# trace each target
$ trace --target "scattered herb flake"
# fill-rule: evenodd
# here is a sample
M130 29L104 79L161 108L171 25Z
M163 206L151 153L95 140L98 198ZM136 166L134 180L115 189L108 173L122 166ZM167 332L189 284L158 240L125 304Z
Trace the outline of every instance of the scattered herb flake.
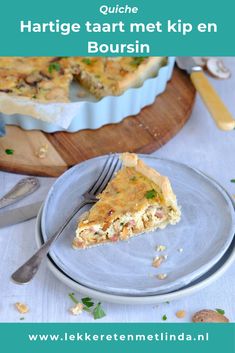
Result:
M235 183L235 179L231 179L230 182Z
M83 309L83 311L85 311L91 314L92 314L91 309L87 308L89 307L84 306Z
M167 320L167 316L165 315L162 316L162 321L166 321Z
M82 62L88 65L91 65L92 61L91 63L91 59L87 58L83 58L85 59L82 59Z
M92 307L94 304L94 302L92 302L92 299L88 297L84 297L86 298L82 298L81 300L84 305L88 308Z
M133 176L129 179L132 181L136 181L137 177L135 176Z
M14 150L12 149L5 149L5 153L8 155L13 155L14 154Z
M157 193L155 189L150 189L152 190L148 190L145 194L145 197L148 199L152 199L156 197L157 195Z
M170 304L170 302L168 301L165 302L166 304Z
M68 294L71 300L76 304L78 304L79 303L77 299L75 298L75 294L74 293L70 293Z
M48 68L49 73L53 73L51 72L55 71L59 72L61 68L59 63L58 62L54 62L50 64Z
M101 305L101 303L98 303L93 310L93 312L92 313L95 320L103 318L105 315L106 317L106 314L102 308Z
M132 62L131 60L130 65L135 66L139 66L144 60L148 58L149 57L133 57Z
M216 312L222 315L226 314L224 313L226 312L222 309L216 308L216 310L215 308Z
M90 308L94 306L94 303L91 298L87 297L85 297L81 299L81 300L83 304L84 305L83 310L91 314L95 320L103 318L106 314L102 308L100 302L96 304L96 305L93 310ZM73 293L69 293L69 296L72 301L76 304L78 304L79 303L77 299L75 298L75 294Z
M21 321L25 319L24 317L20 317L20 319Z

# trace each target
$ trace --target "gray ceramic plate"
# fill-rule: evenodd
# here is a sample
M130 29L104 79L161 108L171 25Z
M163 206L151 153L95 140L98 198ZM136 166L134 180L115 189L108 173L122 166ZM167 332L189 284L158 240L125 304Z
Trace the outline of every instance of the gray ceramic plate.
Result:
M96 290L116 295L137 296L142 296L165 293L181 288L200 277L218 262L228 248L233 238L235 227L234 211L232 203L225 191L215 182L196 170L175 162L142 155L141 158L149 165L159 170L161 174L169 176L179 203L182 207L182 219L180 223L174 226L169 226L164 230L160 230L134 238L127 242L122 242L100 246L85 250L73 250L71 244L75 231L77 219L74 219L53 247L50 253L51 258L60 269L71 278L83 285ZM82 163L69 170L58 179L50 191L46 200L42 215L42 230L44 241L56 231L65 218L79 201L82 194L96 177L106 158L102 156ZM153 257L159 254L155 249L157 245L165 245L167 249L163 254L169 255L167 259L158 270L151 266ZM165 273L169 276L164 280L160 280L155 276L160 273ZM183 252L178 252L179 248L183 248Z
M164 294L148 296L119 296L97 291L84 286L75 281L63 272L54 262L48 254L47 263L49 268L56 277L66 285L84 295L89 296L95 299L114 303L125 304L157 304L178 299L193 294L211 284L226 272L227 270L235 260L235 236L232 242L228 249L219 261L206 273L195 281L192 282L187 286L176 291ZM36 241L39 248L43 243L43 239L41 229L41 219L42 209L37 217L36 228Z

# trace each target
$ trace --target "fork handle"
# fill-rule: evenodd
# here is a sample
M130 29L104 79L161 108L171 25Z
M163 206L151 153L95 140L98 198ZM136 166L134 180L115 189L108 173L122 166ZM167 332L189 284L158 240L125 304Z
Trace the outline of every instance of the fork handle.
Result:
M68 218L67 218L65 222L54 235L49 238L36 252L33 256L13 273L11 277L14 281L15 283L20 284L24 284L28 283L33 279L39 268L42 262L42 261L46 256L51 246L61 234L68 224L81 208L82 208L86 205L95 202L91 200L90 201L86 200L83 200L79 205Z
M193 71L190 76L193 83L196 89L200 95L216 124L218 128L227 131L235 129L235 121L230 113L217 93L214 89L205 75L202 71Z

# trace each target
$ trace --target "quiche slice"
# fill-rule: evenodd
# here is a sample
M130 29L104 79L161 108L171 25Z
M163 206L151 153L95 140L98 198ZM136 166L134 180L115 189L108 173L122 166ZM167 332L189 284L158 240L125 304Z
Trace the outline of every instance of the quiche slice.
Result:
M152 231L158 228L164 229L168 224L176 224L180 219L181 213L177 203L176 197L172 190L170 182L168 178L161 175L155 170L146 165L136 154L125 153L120 156L123 162L122 169L118 172L99 196L98 202L92 207L88 213L85 213L79 221L75 236L73 243L73 248L84 248L108 242L115 242L119 240L125 240L141 233Z
M129 88L141 86L147 78L156 76L160 67L166 63L166 57L72 57L71 62L79 63L80 71L76 77L79 82L98 98L113 95L120 95Z

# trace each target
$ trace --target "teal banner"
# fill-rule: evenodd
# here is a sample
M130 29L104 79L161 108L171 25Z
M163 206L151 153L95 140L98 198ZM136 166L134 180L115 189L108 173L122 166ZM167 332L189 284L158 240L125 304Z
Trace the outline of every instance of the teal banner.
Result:
M0 35L1 41L0 56L72 56L76 55L87 56L142 56L155 55L160 56L197 55L202 56L235 55L235 48L234 41L235 29L234 22L235 4L234 0L224 0L220 3L213 0L198 0L194 2L187 0L167 0L163 1L153 0L131 0L127 1L121 0L117 1L111 0L91 0L87 1L67 0L63 2L52 0L41 0L37 1L27 0L19 1L2 1L0 12Z
M151 353L162 352L166 353L170 352L179 353L210 353L208 352L219 353L223 352L230 353L234 353L235 349L235 324L156 324L152 323L142 324L139 323L135 324L84 324L80 323L76 324L31 324L23 324L0 324L0 330L1 350L6 352L16 353L20 352L27 353L55 353L72 353L76 352L91 353L97 352L108 353L118 353L122 352L129 353Z

